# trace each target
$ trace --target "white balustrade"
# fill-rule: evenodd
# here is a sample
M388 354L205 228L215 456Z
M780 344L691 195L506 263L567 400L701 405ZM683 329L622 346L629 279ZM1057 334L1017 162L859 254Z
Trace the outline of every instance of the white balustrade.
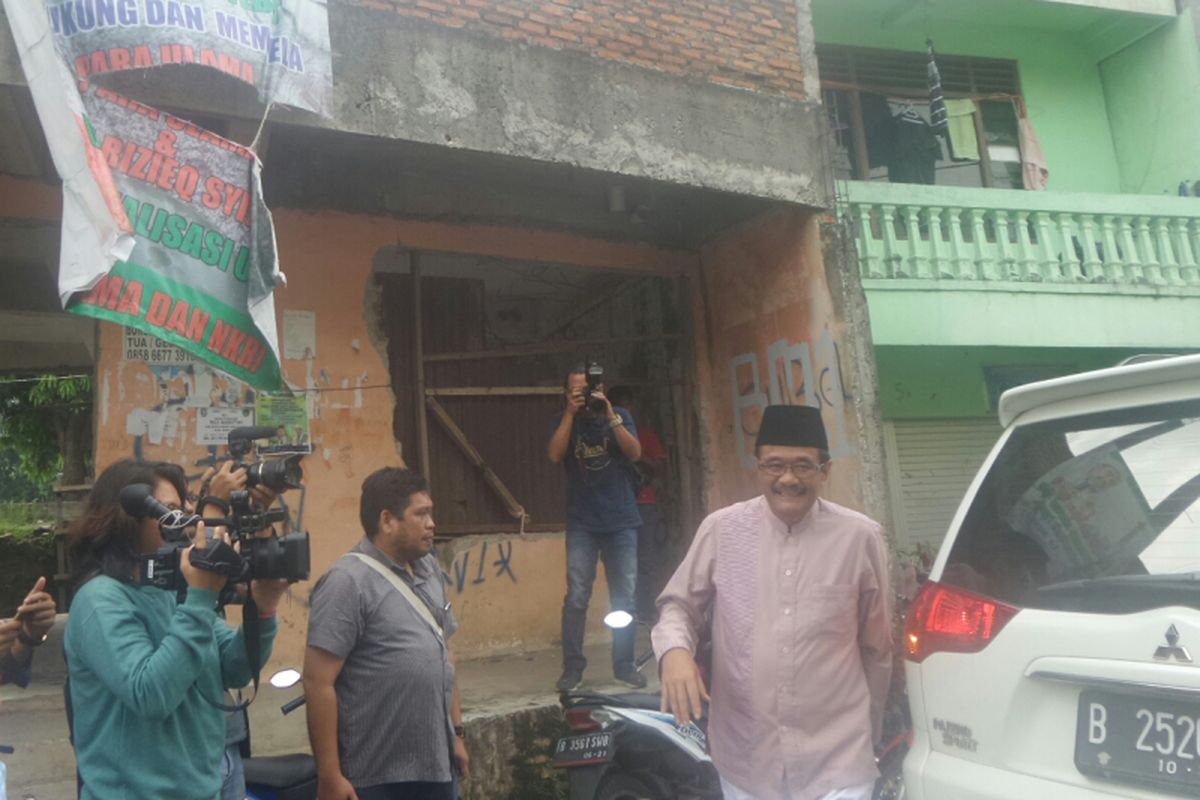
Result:
M932 281L1026 282L1062 284L1078 283L1200 288L1200 199L1159 196L1072 194L858 182L848 183L843 202L856 229L863 277L871 279L916 279Z

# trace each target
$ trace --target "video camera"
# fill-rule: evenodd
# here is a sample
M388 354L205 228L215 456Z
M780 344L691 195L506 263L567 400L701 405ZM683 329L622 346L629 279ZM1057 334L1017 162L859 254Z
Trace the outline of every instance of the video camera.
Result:
M585 370L586 384L582 390L582 395L586 409L595 414L603 414L606 410L606 404L603 399L592 397L596 392L600 391L603 383L604 369L600 364L594 361L588 361Z
M256 533L276 523L289 523L286 509L253 510L247 489L232 492L226 517L202 519L207 527L227 527L231 543L213 542L206 548L193 550L189 560L193 566L225 576L233 584L259 579L307 580L310 573L309 533L303 531L260 537ZM124 487L120 494L121 505L131 516L156 518L167 542L154 554L141 557L140 583L182 593L188 586L180 567L181 553L191 544L182 532L202 520L199 516L167 509L153 497L152 488L144 483ZM291 454L278 459L256 461L247 465L242 460L253 448L254 440L271 438L276 430L265 425L236 428L228 434L228 455L236 467L247 470L247 487L261 485L278 493L302 488L301 454ZM234 550L233 543L240 543L240 549Z

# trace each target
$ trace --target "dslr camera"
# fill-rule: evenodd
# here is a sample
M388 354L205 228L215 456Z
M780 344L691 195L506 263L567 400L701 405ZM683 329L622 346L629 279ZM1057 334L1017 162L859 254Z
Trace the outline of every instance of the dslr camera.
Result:
M601 392L604 374L604 368L598 363L594 361L588 361L585 370L586 384L581 391L585 407L594 414L603 414L606 410L606 405L603 399L594 396L597 392Z
M230 534L230 543L214 542L204 549L194 549L190 557L191 565L226 576L231 584L259 579L307 580L310 574L310 546L308 532L298 531L266 537L255 536L257 532L276 523L289 523L287 510L280 508L259 511L251 508L249 491L239 490L231 495L226 518L203 520L207 526L225 526ZM251 426L236 429L228 434L229 458L247 471L247 487L262 485L278 493L303 488L299 454L291 454L278 459L260 460L248 464L240 460L252 451L254 440L274 436L274 429L266 426ZM154 554L142 558L141 583L182 593L188 588L179 564L182 552L189 544L182 530L199 521L198 517L176 521L181 524L168 526L164 521L171 514L164 508L160 509L166 516L151 508L148 501L141 499L143 515L157 516L167 542ZM238 551L231 547L235 543L241 543Z
M253 449L255 440L268 439L276 435L276 430L269 426L247 426L235 429L228 434L228 458L234 462L234 468L243 468L247 472L247 488L261 485L277 493L282 493L290 489L302 489L302 472L300 461L304 458L302 454L293 453L273 459L261 459L246 464L242 459Z

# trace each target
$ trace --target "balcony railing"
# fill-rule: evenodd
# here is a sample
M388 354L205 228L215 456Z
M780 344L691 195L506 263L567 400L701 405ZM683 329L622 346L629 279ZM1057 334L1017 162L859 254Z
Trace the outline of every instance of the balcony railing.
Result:
M1074 194L859 182L848 182L842 199L856 227L861 273L866 280L906 279L988 283L1094 284L1118 287L1173 287L1200 291L1200 199L1164 196Z

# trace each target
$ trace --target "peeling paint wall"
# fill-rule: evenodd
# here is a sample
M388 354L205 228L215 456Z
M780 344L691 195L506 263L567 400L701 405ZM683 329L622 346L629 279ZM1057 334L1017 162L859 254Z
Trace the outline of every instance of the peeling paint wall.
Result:
M306 310L315 312L315 358L283 359L286 380L308 392L314 453L304 460L307 488L303 523L312 535L314 580L295 586L281 613L282 632L273 658L276 663L298 663L302 653L308 596L315 579L362 535L356 516L361 482L373 469L403 463L392 434L393 390L389 385L384 339L379 332L379 315L398 312L380 307L371 273L373 257L380 249L400 243L418 249L443 250L678 275L693 266L692 255L640 245L624 245L563 234L504 228L400 221L332 213L308 214L280 209L274 213L280 256L290 282L276 293L276 303L281 321L287 311ZM558 644L559 612L565 587L565 554L561 535L466 537L443 545L441 555L461 627L456 650L465 654ZM240 405L246 397L246 386L201 368L190 374L177 368L151 367L140 361L123 361L123 329L108 323L101 326L97 380L98 394L96 463L101 466L139 451L142 457L191 465L208 452L194 441L200 411ZM593 635L606 602L601 577L593 604Z
M838 292L827 278L818 214L797 209L776 212L722 235L701 252L701 290L695 294L699 386L712 389L701 393L701 428L707 459L708 510L755 496L753 444L764 406L779 403L806 404L821 408L835 461L826 495L836 502L877 514L882 512L863 489L870 482L864 465L877 460L869 450L873 445L863 436L874 401L874 387L851 360L861 355L861 349L846 346L865 331L865 318L849 325Z
M335 107L329 120L279 107L272 111L271 123L326 128L370 136L581 167L617 176L637 177L815 206L829 206L833 199L822 177L819 132L825 116L815 97L789 96L769 83L783 81L799 95L811 80L797 42L797 20L786 0L772 0L766 13L740 9L778 22L769 35L754 31L755 23L735 17L728 30L711 41L713 51L698 60L706 66L678 74L644 66L631 58L612 59L540 46L499 34L465 30L397 15L411 4L362 0L331 5L329 25L335 60ZM263 112L252 93L231 93L203 70L173 72L169 81L139 72L107 76L106 83L150 105L238 118L254 132ZM0 13L0 84L24 85L5 18ZM661 46L676 47L668 38L694 34L701 29L672 21L661 32L617 33ZM743 47L755 52L740 65L723 63ZM711 4L708 13L719 15L726 4ZM658 22L646 11L640 24ZM493 4L514 9L521 4Z
M389 388L382 315L406 311L384 308L370 271L380 251L401 246L688 277L692 286L699 445L697 450L706 505L712 509L754 494L749 454L762 405L788 398L822 406L837 458L829 496L882 519L884 491L878 452L877 402L866 309L853 271L853 249L814 213L791 207L726 232L697 254L551 232L492 226L469 226L332 213L274 212L281 258L290 282L276 294L278 311L314 311L316 358L283 360L286 377L293 385L309 390L314 453L306 459L305 527L313 534L314 579L358 539L357 506L361 480L378 466L401 463L407 444L393 440L394 391ZM462 537L439 548L455 609L463 624L457 646L465 653L483 654L516 648L557 646L566 568L561 534ZM225 377L124 362L122 329L102 323L97 376L97 463L103 465L139 450L143 456L193 464L207 449L194 443L197 416L202 409L243 401L246 387ZM298 585L282 615L284 628L275 660L295 664L302 651L309 583ZM47 219L57 214L52 195L30 182L5 180L9 216ZM593 639L605 601L601 575L593 604Z

